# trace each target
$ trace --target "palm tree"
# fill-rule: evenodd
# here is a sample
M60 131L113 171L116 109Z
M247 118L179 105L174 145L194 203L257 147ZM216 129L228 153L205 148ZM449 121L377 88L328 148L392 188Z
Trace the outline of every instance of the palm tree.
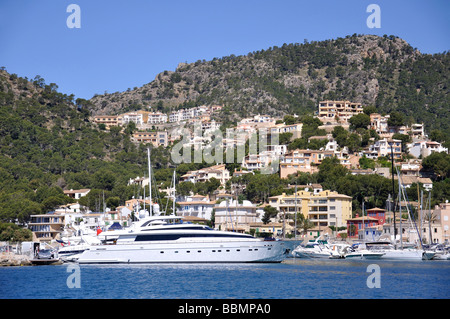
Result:
M305 235L309 229L313 228L314 226L314 224L307 218L301 213L298 213L297 216L297 228L300 228L303 235Z

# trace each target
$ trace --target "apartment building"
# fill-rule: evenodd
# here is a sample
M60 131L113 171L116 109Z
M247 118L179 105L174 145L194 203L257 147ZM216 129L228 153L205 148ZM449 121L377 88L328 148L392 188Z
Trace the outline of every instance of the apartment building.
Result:
M448 148L443 147L441 143L433 141L428 141L420 140L407 145L408 146L408 151L409 153L417 158L421 156L423 158L424 158L436 152L438 153L443 152L448 153Z
M391 156L391 145L394 159L401 159L402 151L402 140L390 139L385 138L375 142L374 144L370 145L368 150L362 152L368 158L373 159L377 159L378 157L387 156Z
M300 172L313 173L318 171L318 165L326 158L335 156L334 151L308 150L293 150L293 151L286 153L282 159L280 159L280 177L285 179L288 175Z
M274 207L280 212L279 216L292 216L296 213L301 213L313 223L317 227L331 226L344 227L346 226L346 221L352 217L352 199L351 197L327 190L315 193L304 190L300 190L291 195L287 195L284 193L281 195L269 197L269 204Z
M215 214L215 229L230 231L235 231L243 233L250 231L250 225L261 221L257 213L257 209L256 205L245 199L242 203L239 203L235 200L225 200L214 206Z
M347 124L349 119L354 115L358 114L363 113L363 107L361 103L357 103L348 101L328 101L320 101L319 104L318 117L323 123L332 122L337 122Z
M167 123L168 119L168 115L160 112L151 112L147 114L148 119L146 123L151 124L160 124Z
M127 123L133 122L138 126L148 122L148 116L149 112L143 111L136 111L134 112L130 112L121 114L117 116L117 121L118 125L123 126L125 126L129 124Z
M196 107L187 109L182 109L175 111L171 112L169 115L169 122L177 122L184 121L195 118L196 117L202 116L202 115L211 111L209 107L205 106L198 106L200 107Z
M46 213L48 214L32 215L30 217L30 221L29 226L33 234L33 241L44 242L50 243L52 240L59 239L62 232L64 228L65 222L65 214L60 214Z
M389 128L387 123L390 116L389 115L383 116L381 114L377 113L371 113L370 116L370 124L369 128L374 130L379 134L385 134L389 132Z
M269 169L270 164L274 161L278 160L279 157L269 152L262 152L258 154L250 154L244 157L241 166L245 169L250 172L253 172L257 170Z
M265 150L261 151L257 154L249 154L243 158L241 166L251 173L257 170L269 169L270 164L276 165L277 170L279 165L275 162L279 161L281 157L287 152L287 145L266 145ZM272 172L275 168L275 167L270 167Z
M293 134L291 140L298 138L301 138L303 125L302 123L298 123L289 125L286 125L283 123L279 124L277 124L271 127L270 128L270 133L273 134L291 133Z
M168 145L168 135L167 131L158 131L156 132L137 132L133 133L132 140L133 142L152 143L154 147L157 147L162 146L167 147Z
M215 178L220 181L223 186L231 178L230 173L225 167L225 163L205 168L195 171L188 171L185 175L181 176L181 181L191 182L195 183L200 182L205 182L214 177Z
M397 163L398 166L400 166L400 171L403 177L404 176L421 176L420 172L422 168L421 160L417 159L409 159L409 160L405 162Z
M449 244L450 228L450 205L447 200L445 203L442 203L436 206L434 211L434 215L437 217L437 221L440 222L441 226L441 234L442 236L439 241L441 243Z
M103 115L99 115L94 117L94 123L99 124L104 124L107 129L108 129L112 126L117 126L118 124L118 116Z
M412 123L410 130L411 136L413 139L424 138L425 136L424 128L424 124L422 123L414 123L413 125Z
M178 216L190 216L199 217L207 220L211 220L212 214L216 201L211 201L208 196L197 195L192 196L188 196L182 201L176 202L181 206L176 212Z
M268 115L263 115L257 114L259 115L254 115L253 117L245 118L240 121L239 124L252 124L263 123L274 124L276 120L272 117Z

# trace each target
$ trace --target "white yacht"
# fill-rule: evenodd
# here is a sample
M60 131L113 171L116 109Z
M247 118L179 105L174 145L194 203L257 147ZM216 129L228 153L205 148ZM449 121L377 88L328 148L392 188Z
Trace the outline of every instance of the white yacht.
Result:
M413 248L399 249L395 249L394 245L388 242L378 241L380 242L376 242L366 243L366 246L369 251L374 252L385 253L380 259L399 260L429 260L433 258L436 253L432 251L427 251L420 249Z
M129 230L115 231L111 242L107 237L108 235L106 231L106 244L98 245L92 245L79 256L77 262L81 264L129 263L232 263L255 262L281 262L286 258L292 248L293 242L277 241L265 241L249 235L233 232L217 231L203 225L183 223L179 216L152 216L138 228Z

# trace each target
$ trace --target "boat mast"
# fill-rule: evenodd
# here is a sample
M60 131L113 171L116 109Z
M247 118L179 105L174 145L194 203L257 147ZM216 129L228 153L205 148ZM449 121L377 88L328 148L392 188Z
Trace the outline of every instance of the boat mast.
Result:
M395 192L394 173L394 165L393 146L393 140L391 143L391 167L392 185L393 204L393 211L394 229L394 245L395 249L397 249L396 240L397 231L396 226L395 206Z
M401 208L402 210L401 203L401 197L402 195L401 190L401 186L400 175L397 171L398 175L398 178L399 192L398 196L399 200L399 206L400 224L400 244L401 250L403 250L403 246L402 235L403 232L402 227L402 213Z
M294 225L295 223L294 230L294 238L296 241L297 237L297 182L296 180L295 193L295 210Z
M364 241L365 237L365 226L364 211L364 199L363 197L362 204L362 226L363 234L362 238Z
M145 191L145 185L143 188L143 206L144 216L145 214L145 202L146 198L145 194L146 196ZM143 180L145 180L145 173L144 176ZM143 185L143 182L140 184Z
M174 169L173 176L173 209L172 214L175 216L176 215L175 210L175 204L176 198L175 191L176 193L175 180L175 173L176 169Z
M151 217L152 215L152 195L151 178L151 170L150 153L150 148L147 149L148 153L148 164L149 182L149 194L150 202L149 207L150 205L149 214Z
M420 229L419 227L421 237L423 237L423 206L423 190L421 190L420 197L420 203L421 201L420 208L420 217L419 215Z

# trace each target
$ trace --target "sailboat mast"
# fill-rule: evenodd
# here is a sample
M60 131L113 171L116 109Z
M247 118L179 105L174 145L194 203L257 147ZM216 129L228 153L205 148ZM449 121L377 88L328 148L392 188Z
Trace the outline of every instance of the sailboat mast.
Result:
M364 241L365 237L365 226L364 222L365 224L364 213L364 199L363 197L362 204L362 225L363 235L361 239L363 239Z
M175 184L175 173L176 169L174 169L173 178L173 210L172 214L175 216L176 215L175 210L175 204L176 198L175 193L176 189Z
M394 245L395 249L397 249L396 240L397 231L396 226L395 201L395 192L394 173L394 165L393 146L393 140L391 143L391 167L392 185L393 205L393 210L394 230Z
M403 232L402 227L402 213L401 208L402 210L401 203L401 197L402 199L401 186L400 175L398 172L398 176L399 194L398 196L399 200L399 206L400 224L400 240L401 250L403 250L403 246L402 235Z
M150 148L147 149L148 153L148 164L149 182L149 194L150 202L149 207L150 205L149 214L151 217L152 215L152 189L151 182L152 184L151 171L150 153Z
M144 192L143 197L143 209L145 215L145 202L146 198L145 194L146 196L145 191L145 185L143 188L143 194ZM144 181L145 179L145 173L144 175ZM143 186L143 181L142 184Z
M296 180L295 193L295 211L294 224L295 222L294 231L294 237L296 241L297 237L297 182ZM337 225L336 226L337 228Z

